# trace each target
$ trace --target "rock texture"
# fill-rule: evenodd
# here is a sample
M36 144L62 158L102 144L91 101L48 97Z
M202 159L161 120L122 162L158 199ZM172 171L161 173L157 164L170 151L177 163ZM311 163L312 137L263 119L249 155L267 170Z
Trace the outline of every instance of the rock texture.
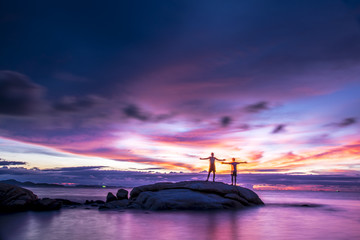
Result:
M129 200L127 199L123 199L121 200L117 200L105 203L105 204L99 207L100 210L113 209L125 209L129 208Z
M264 205L264 204L257 194L250 190L249 189L236 186L233 186L218 182L190 181L183 181L185 182L171 183L159 183L137 187L132 190L130 194L130 200L129 207L133 206L137 206L143 209L156 210L195 210L218 209L237 209L249 206Z

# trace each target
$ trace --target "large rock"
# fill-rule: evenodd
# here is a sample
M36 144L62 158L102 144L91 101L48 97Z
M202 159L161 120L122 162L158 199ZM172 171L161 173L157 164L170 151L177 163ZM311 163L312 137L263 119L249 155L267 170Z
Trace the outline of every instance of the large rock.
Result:
M19 187L3 183L0 183L0 211L2 212L6 212L23 211L32 209L33 205L38 199L38 197L33 193L29 190Z
M0 183L0 212L13 212L33 210L34 211L41 211L58 210L64 205L70 206L75 205L81 205L79 203L64 199L54 199L46 198L40 199L31 191L21 187L3 183Z
M142 209L159 210L166 210L177 209L181 210L194 209L234 209L241 208L248 206L262 205L264 204L257 194L248 189L236 186L231 186L223 183L217 182L191 181L182 181L184 182L172 183L159 183L137 187L132 190L130 194L130 198L133 203L140 206Z

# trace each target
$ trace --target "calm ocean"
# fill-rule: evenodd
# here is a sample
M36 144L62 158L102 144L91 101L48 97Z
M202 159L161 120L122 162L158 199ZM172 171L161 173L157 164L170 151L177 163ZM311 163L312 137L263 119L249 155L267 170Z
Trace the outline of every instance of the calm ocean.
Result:
M360 238L360 193L338 192L269 191L257 191L258 195L262 198L267 206L235 211L167 212L154 212L130 210L120 211L104 211L80 209L66 209L50 212L30 212L0 215L0 240L53 240L82 239L86 240L99 239L103 240L120 239L194 239L198 240L227 239L259 240L264 239L325 239L329 240L334 239L355 240ZM31 190L40 197L66 198L71 200L84 201L88 199L99 199L104 200L108 190L116 194L116 189L86 189L32 188Z

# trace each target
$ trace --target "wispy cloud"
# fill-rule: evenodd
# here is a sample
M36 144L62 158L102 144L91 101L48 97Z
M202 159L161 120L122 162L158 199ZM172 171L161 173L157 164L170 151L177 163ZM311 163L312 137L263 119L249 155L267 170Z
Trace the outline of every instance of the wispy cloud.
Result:
M15 165L25 165L26 163L27 162L17 161L8 161L0 158L0 166L4 166Z
M133 104L126 106L123 110L124 114L128 117L136 119L143 121L149 120L150 116L142 111L139 107Z
M29 80L30 79L26 76L17 72L9 71L0 71L0 114L7 115L23 116L30 115L43 111L47 104L44 98L44 88L41 86Z
M341 121L342 122L334 123L333 123L329 125L340 127L345 127L355 124L357 122L356 118L352 117L348 117L350 118L346 118Z

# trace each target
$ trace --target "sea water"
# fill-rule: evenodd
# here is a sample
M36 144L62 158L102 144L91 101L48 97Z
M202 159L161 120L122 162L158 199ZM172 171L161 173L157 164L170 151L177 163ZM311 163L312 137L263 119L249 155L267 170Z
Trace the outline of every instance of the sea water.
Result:
M256 191L266 204L264 207L255 207L242 210L208 211L169 211L159 212L132 210L116 211L100 211L92 209L63 209L59 211L43 212L29 212L6 214L0 215L0 240L35 240L44 239L49 240L82 239L86 240L99 239L194 239L198 240L225 239L249 239L253 240L268 239L336 239L353 240L360 239L360 193L348 192L314 192L292 191ZM108 190L116 194L116 189L102 189L32 188L31 190L40 197L66 198L71 200L84 201L88 199L97 199L104 200Z

